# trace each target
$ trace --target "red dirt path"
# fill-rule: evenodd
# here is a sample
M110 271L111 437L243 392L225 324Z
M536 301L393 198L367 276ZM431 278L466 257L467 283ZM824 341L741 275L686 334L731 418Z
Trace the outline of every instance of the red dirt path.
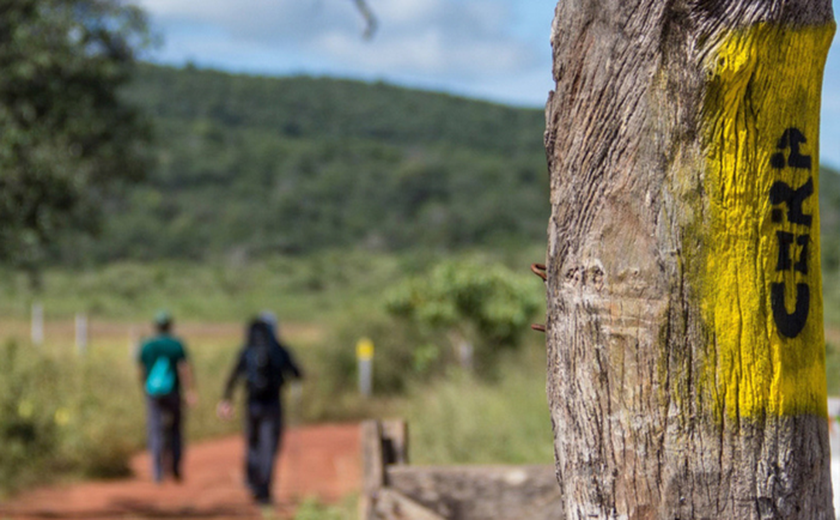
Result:
M24 494L8 504L0 504L0 518L22 520L50 518L101 519L199 518L216 520L260 517L260 511L252 505L243 484L243 456L244 446L241 436L189 445L186 452L184 480L180 485L168 480L158 486L151 481L148 455L144 453L135 457L132 462L135 477L127 480L85 483L63 487L36 490ZM275 509L280 517L290 518L297 504L304 498L313 497L329 504L360 490L360 466L359 429L357 425L322 425L289 429L285 435L278 476L275 483Z

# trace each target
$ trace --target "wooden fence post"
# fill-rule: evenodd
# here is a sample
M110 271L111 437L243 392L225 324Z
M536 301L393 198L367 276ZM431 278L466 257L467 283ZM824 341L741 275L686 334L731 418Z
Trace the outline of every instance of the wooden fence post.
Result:
M385 485L385 461L382 446L382 431L380 421L371 420L362 422L361 427L363 486L363 492L359 502L359 520L375 520L374 500Z
M381 422L384 448L385 455L384 456L386 464L397 465L405 465L409 463L408 448L408 426L406 421L401 419L390 419Z

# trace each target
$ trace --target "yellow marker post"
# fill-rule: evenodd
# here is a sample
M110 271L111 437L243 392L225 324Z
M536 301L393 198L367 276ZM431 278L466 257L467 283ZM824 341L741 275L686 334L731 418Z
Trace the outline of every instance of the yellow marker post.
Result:
M372 393L372 366L374 351L374 343L368 338L361 338L356 345L356 352L358 364L359 376L359 389L362 396L369 397Z
M827 415L822 304L818 198L819 176L819 118L823 65L834 31L834 24L791 30L766 23L732 33L709 57L705 67L710 78L710 94L704 108L709 231L702 237L709 247L704 270L703 316L710 329L709 352L704 384L721 416L749 418L806 414Z
M356 348L357 358L360 360L369 360L373 358L374 350L374 345L372 341L368 338L361 338L357 343Z

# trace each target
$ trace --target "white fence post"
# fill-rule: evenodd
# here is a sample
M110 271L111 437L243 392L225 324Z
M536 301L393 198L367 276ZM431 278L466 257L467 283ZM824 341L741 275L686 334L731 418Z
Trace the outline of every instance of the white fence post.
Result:
M75 317L75 342L78 355L84 355L86 351L88 343L88 321L87 316L83 313L77 313Z
M33 344L39 346L44 343L44 316L43 305L37 302L33 302L31 309L31 340Z
M474 349L473 344L467 341L463 341L459 344L458 353L459 361L460 365L465 371L472 372L474 367Z
M133 324L129 326L128 339L128 352L129 358L133 360L137 357L139 348L139 341L140 341L136 326Z

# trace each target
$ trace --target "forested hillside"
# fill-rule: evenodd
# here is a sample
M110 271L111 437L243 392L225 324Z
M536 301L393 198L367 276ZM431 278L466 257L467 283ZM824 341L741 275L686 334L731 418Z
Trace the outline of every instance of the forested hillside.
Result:
M145 184L127 190L122 200L112 202L102 235L96 242L75 240L61 252L66 261L175 258L203 259L216 257L310 252L326 247L358 246L389 251L417 247L449 250L493 242L520 243L544 240L548 211L547 176L542 146L543 116L540 110L525 110L385 85L320 78L270 78L235 75L189 68L183 70L145 65L126 96L149 113L156 131L155 166Z
M150 260L164 258L204 259L258 257L272 253L307 253L330 247L358 247L390 251L418 248L448 250L487 245L538 243L544 241L549 210L547 173L542 145L543 113L382 84L309 77L273 78L236 75L191 68L181 69L144 65L125 96L149 113L155 130L154 167L145 183L126 190L122 199L111 201L102 234L97 241L75 238L62 244L61 258L70 263L124 259ZM840 176L826 169L822 177L823 236L825 267L833 272L840 267Z

